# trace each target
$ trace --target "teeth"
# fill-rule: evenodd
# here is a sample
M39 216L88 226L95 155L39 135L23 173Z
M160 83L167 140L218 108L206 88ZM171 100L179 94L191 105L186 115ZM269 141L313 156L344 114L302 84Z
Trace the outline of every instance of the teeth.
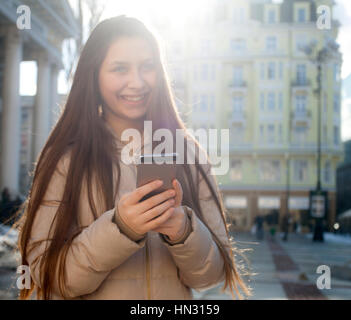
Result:
M123 99L130 101L139 101L141 100L146 96L144 95L136 97L134 97L122 96Z

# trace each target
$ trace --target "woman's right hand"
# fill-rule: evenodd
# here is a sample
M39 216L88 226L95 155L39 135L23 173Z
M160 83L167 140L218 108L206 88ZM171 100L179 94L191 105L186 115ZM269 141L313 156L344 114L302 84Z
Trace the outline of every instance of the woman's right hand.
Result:
M135 232L142 235L164 223L172 214L174 210L173 206L175 202L174 198L175 194L175 189L170 189L141 202L139 202L144 196L160 187L164 183L160 180L156 180L137 188L133 192L123 195L120 200L117 207L118 213L125 224Z

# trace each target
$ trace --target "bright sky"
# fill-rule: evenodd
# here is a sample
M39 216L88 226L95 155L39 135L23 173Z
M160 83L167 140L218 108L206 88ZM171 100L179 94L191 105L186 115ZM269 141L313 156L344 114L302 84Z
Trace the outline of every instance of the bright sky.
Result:
M172 25L181 27L184 20L188 15L193 16L202 12L207 8L210 2L219 0L146 0L133 0L125 1L105 0L107 5L103 19L121 14L133 15L148 23L150 14L158 16L161 18L165 17ZM336 5L334 8L334 18L340 21L341 25L337 41L340 45L340 50L343 55L343 61L341 77L343 79L351 73L351 43L350 39L351 31L351 0L336 0ZM35 95L36 91L36 65L32 62L21 62L21 72L20 91L21 95ZM351 110L346 110L347 106L344 104L342 114L342 140L351 138ZM58 88L59 93L65 93L67 89L63 72L61 72L59 77ZM68 0L73 4L77 0ZM349 120L347 122L346 116Z

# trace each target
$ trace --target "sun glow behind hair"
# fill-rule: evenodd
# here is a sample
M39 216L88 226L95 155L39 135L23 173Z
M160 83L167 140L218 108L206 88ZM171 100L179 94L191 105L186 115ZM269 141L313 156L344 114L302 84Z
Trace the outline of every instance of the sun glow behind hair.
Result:
M106 0L106 9L101 17L104 19L121 14L130 15L139 18L148 23L152 24L155 20L158 21L166 22L174 28L181 28L185 23L186 19L198 16L201 13L205 12L210 7L214 0L158 0L132 0L123 2Z

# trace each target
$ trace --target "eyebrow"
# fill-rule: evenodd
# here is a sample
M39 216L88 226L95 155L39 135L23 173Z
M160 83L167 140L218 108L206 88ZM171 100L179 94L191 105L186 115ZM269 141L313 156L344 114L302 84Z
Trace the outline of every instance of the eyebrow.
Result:
M130 63L129 62L123 61L118 61L116 60L114 61L109 65L122 64L126 65ZM153 61L155 59L151 58L148 58L144 60L143 59L142 63L149 61Z

